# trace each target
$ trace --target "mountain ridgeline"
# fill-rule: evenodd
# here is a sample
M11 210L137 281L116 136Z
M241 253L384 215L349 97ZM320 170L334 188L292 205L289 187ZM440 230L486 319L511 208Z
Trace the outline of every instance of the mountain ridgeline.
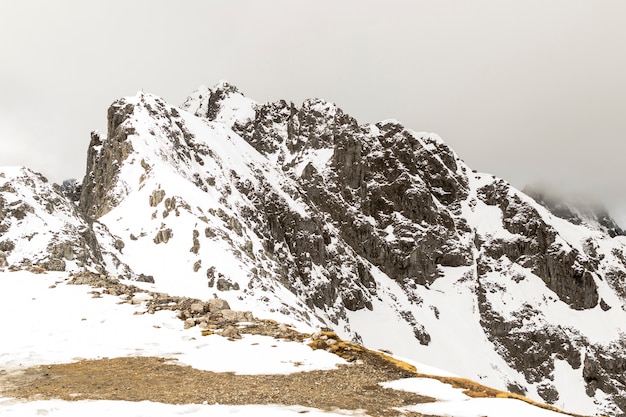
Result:
M622 415L626 414L626 339L622 325L626 322L626 237L605 213L591 221L589 216L562 216L566 207L534 200L495 176L474 172L436 134L415 132L392 120L362 125L335 105L318 99L306 100L300 107L285 101L258 104L224 81L212 88L200 87L179 108L145 92L115 101L109 109L106 137L93 132L87 158L87 170L82 186L66 183L67 193L27 170L9 170L0 175L0 265L78 270L84 268L136 280L151 281L161 291L207 299L217 294L229 303L283 321L332 328L344 337L404 356L577 412ZM25 217L42 218L41 212L53 217L42 231L26 230ZM34 237L37 244L26 252L23 241Z

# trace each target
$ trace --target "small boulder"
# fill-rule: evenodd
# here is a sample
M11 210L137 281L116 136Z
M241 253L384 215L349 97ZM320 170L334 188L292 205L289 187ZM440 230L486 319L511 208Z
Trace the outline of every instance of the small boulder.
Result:
M51 259L43 265L49 271L65 271L66 268L66 264L64 260L60 259Z
M220 291L222 291L239 290L240 288L239 284L237 282L233 283L230 279L223 278L219 278L217 281L216 288Z
M201 314L205 312L205 306L204 304L200 302L196 302L196 303L191 304L189 308L191 313L194 314Z
M222 336L231 339L241 339L242 337L239 332L237 328L232 326L228 326L220 333Z
M212 299L208 300L207 304L210 312L225 310L230 310L230 307L227 301L223 299L217 298Z
M153 276L149 275L140 274L137 278L136 276L136 281L140 282L153 283L155 282Z

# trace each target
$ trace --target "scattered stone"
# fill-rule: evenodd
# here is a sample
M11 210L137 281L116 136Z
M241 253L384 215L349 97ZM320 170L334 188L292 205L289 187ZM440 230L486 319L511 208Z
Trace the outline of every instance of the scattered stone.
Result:
M205 304L198 302L191 304L190 309L190 311L191 313L200 314L205 312Z
M161 230L157 232L157 234L153 240L155 244L164 243L168 243L169 239L173 237L173 234L172 230L168 228L168 229Z
M213 298L215 299L209 299L207 302L208 308L210 312L212 312L224 310L230 310L230 307L227 301L223 299L217 298Z
M241 339L242 337L239 332L239 331L236 327L232 326L228 326L221 332L221 336L226 337L230 339Z
M165 190L159 190L161 189L157 190L154 190L150 196L149 197L149 204L151 207L155 207L162 201L165 196Z
M66 269L66 264L64 260L62 259L51 259L43 265L48 271L65 271Z
M606 303L604 299L601 299L600 302L600 306L603 311L607 311L611 309L611 306Z
M239 284L235 282L234 284L231 280L224 278L219 278L216 284L216 288L221 291L239 290L240 288Z
M194 229L192 233L192 240L193 244L190 250L191 253L198 254L200 247L200 243L198 238L199 234L198 230Z
M121 252L125 246L124 242L122 240L118 239L116 241L115 239L114 245L115 249L116 249Z
M252 313L248 311L221 310L222 319L226 321L237 322L252 322L254 319Z

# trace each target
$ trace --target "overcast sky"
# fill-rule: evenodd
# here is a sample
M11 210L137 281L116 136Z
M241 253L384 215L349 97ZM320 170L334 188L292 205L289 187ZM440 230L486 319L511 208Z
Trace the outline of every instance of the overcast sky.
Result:
M261 102L284 98L300 104L305 98L320 97L333 102L363 123L395 118L413 130L437 132L472 168L500 176L519 188L536 181L548 182L564 190L591 192L622 213L613 213L626 223L626 0L445 0L367 1L363 0L305 1L290 0L212 1L109 0L101 1L0 0L0 165L24 165L43 173L52 181L83 177L90 130L105 131L107 107L118 97L133 95L141 88L177 105L201 83L210 86L225 78L250 97Z

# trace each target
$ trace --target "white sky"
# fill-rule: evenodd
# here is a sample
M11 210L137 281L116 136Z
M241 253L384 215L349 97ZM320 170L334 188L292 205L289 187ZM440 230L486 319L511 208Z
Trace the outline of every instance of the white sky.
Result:
M562 189L590 192L622 212L614 214L626 222L626 166L623 162L626 149L626 2L619 0L433 0L379 1L353 0L280 1L136 0L132 1L0 0L0 165L24 165L39 171L54 181L83 177L90 130L105 130L107 108L112 101L144 89L178 105L200 84L211 85L224 78L256 101L287 99L300 104L304 98L319 97L332 101L363 123L395 118L414 130L438 132L472 168L505 178L519 188L533 181L548 181Z

